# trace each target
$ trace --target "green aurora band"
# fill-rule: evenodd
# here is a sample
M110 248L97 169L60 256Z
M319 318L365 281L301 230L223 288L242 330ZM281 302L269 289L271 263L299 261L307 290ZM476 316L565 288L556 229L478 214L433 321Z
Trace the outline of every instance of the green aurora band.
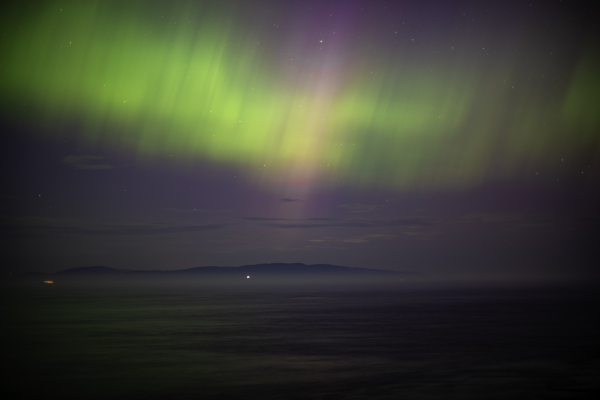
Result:
M562 86L523 82L516 90L509 82L515 79L514 56L492 66L453 49L444 49L449 61L442 66L423 57L399 63L379 63L330 51L301 72L297 80L286 79L287 60L273 58L260 30L235 29L234 17L218 10L203 10L200 4L175 6L163 15L148 13L143 3L129 3L119 8L113 3L50 3L21 19L7 22L2 40L3 55L0 100L7 115L30 123L45 134L62 138L76 130L85 143L115 147L136 153L139 159L171 158L189 166L200 160L236 166L271 181L313 181L324 174L352 185L402 189L420 187L425 189L460 188L489 180L515 177L523 167L554 157L568 157L591 147L596 151L600 129L598 63L591 50Z

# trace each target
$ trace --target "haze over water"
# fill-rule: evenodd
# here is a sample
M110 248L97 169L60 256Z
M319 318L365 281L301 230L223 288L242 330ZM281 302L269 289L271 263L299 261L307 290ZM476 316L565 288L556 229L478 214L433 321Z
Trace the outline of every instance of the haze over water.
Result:
M599 360L597 298L590 290L550 289L449 289L408 286L392 288L294 285L276 286L252 285L215 288L174 285L84 287L44 286L3 290L1 305L10 322L2 340L9 349L4 363L11 366L8 383L3 389L13 398L27 398L32 394L61 398L328 398L506 398L514 396L536 398L592 398L598 391Z

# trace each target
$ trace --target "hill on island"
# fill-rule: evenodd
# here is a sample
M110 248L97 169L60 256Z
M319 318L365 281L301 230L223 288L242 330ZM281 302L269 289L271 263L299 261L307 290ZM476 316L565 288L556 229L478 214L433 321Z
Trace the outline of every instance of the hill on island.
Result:
M347 282L381 282L402 281L406 279L417 279L422 275L415 272L399 272L384 270L364 268L356 268L327 264L318 264L308 265L300 263L271 263L265 264L246 265L237 267L226 267L210 266L176 270L138 270L118 269L102 266L96 266L72 268L51 274L37 273L22 274L30 280L51 280L55 283L66 282L92 281L105 282L111 281L120 282L142 282L146 281L157 282L220 283L228 283L243 282L247 284L277 282L308 282L312 283Z

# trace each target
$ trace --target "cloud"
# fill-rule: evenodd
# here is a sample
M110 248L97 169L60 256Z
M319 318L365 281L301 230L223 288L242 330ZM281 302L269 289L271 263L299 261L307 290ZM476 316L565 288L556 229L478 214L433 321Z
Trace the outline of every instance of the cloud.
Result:
M405 236L425 241L426 241L432 240L443 232L439 231L424 231L420 232L414 231L408 231L404 232Z
M573 221L554 215L538 213L513 213L508 212L504 213L473 213L461 216L460 219L463 223L470 224L497 224L502 226L514 228L518 229L523 228L527 228L542 227L568 223Z
M340 239L328 237L320 239L310 239L309 242L325 243L329 242L344 243L363 243L370 242L376 240L386 240L397 237L395 235L379 234L367 234L369 235L357 236L353 237L344 239Z
M391 220L379 220L357 219L340 220L334 219L315 219L293 220L296 222L286 223L280 223L268 222L263 224L263 226L274 228L295 229L334 228L332 227L349 228L363 228L386 227L402 226L427 225L428 221L423 218L411 217L401 218Z
M69 155L62 159L63 163L69 165L73 168L79 170L103 170L112 169L113 166L106 164L101 164L97 162L105 158L101 156L85 155Z
M208 210L202 209L188 209L170 208L166 208L163 210L176 213L203 213L208 212Z
M317 224L295 223L286 223L282 224L272 223L264 223L263 226L268 227L274 228L293 229L302 229L319 228L337 226L339 225L327 224Z
M151 223L103 223L52 218L15 218L2 224L2 231L7 232L21 232L26 233L38 231L50 231L54 233L65 234L102 236L127 236L150 235L204 232L218 230L234 224L228 223L218 223L198 225L194 224L163 223L159 222Z
M273 218L255 217L240 217L239 219L245 220L256 221L285 221L289 219L279 218Z
M84 234L110 236L115 235L148 235L198 232L211 231L222 229L231 224L219 223L221 224L189 225L156 224L119 225L94 227L85 229L80 229L78 232Z
M366 238L357 237L356 238L352 238L341 240L340 241L340 242L349 243L365 243L370 241L365 239Z
M298 202L302 200L298 199L284 198L283 198L281 198L280 201L283 202Z
M358 203L347 203L349 204L344 204L337 206L340 208L345 209L351 212L352 213L359 213L372 212L381 210L385 209L385 205L365 205Z

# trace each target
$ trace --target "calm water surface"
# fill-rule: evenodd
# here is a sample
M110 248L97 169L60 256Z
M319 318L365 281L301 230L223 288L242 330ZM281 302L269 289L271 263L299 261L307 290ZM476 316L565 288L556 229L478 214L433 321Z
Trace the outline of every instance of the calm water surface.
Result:
M1 307L7 328L3 329L4 365L9 365L8 383L1 389L12 398L26 398L33 394L65 398L202 398L233 397L256 398L390 398L502 398L527 396L533 398L595 398L599 392L600 362L597 297L588 290L447 290L405 289L381 290L290 287L209 289L194 287L137 287L69 288L49 285L41 287L3 289Z

